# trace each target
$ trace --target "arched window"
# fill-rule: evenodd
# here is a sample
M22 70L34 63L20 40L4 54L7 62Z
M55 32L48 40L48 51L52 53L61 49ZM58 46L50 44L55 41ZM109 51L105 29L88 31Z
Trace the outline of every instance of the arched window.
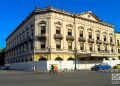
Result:
M105 58L98 58L98 60L103 60Z
M115 58L112 58L112 60L115 60Z
M72 24L68 24L65 26L69 27L73 27L73 25Z
M94 58L90 57L89 60L97 60Z
M21 59L21 62L24 62L24 59Z
M32 58L30 58L30 61L32 61Z
M110 60L107 58L105 58L105 60Z
M31 23L30 28L33 28L34 24L32 24Z
M58 57L56 58L54 59L60 61L64 60L60 57Z
M46 57L42 57L38 60L41 61L47 61L49 59L44 58Z
M58 21L56 22L55 23L55 24L60 25L62 25L62 23Z
M66 60L73 60L75 59L71 57Z
M77 27L79 28L77 29L84 30L84 26L79 26L81 27Z
M40 28L40 34L42 35L46 34L46 22L44 21L42 21L38 24Z
M87 30L89 31L93 31L92 28L88 28Z
M54 23L55 25L56 30L56 34L61 34L61 29L62 23L58 21Z
M79 58L79 60L86 60L86 58L82 57L84 58Z
M26 57L25 62L28 62L28 59Z
M19 58L18 61L19 64L21 62Z
M67 30L68 30L67 34L68 36L72 36L73 31L72 33L73 26L71 24L67 24L69 25L66 25Z
M39 24L46 24L46 23L43 19L42 22L41 20Z
M120 61L120 57L119 55L119 59Z

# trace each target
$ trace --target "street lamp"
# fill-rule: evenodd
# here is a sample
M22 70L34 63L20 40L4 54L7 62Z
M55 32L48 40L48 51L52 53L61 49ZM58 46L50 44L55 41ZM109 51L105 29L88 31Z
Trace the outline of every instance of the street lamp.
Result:
M74 51L74 56L75 60L74 58L75 64L74 70L76 71L77 69L77 64L76 66L77 62L77 49L75 47L73 53Z
M74 36L75 34L74 38L75 38L74 48L75 46L74 51L75 62L75 66L74 68L75 72L77 69L76 65L77 57L77 46L76 33L76 23L75 19L76 15L75 12L73 16L74 20Z

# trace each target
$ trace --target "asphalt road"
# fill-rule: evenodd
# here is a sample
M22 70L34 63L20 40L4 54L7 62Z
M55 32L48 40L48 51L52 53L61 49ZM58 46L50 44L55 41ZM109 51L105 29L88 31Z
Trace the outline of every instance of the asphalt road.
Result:
M84 72L80 72L64 73L52 74L44 73L40 73L24 72L15 71L7 72L3 71L1 72L0 70L0 86L112 86L111 81L112 83L111 78L111 73L107 73L95 72L89 72L89 71Z

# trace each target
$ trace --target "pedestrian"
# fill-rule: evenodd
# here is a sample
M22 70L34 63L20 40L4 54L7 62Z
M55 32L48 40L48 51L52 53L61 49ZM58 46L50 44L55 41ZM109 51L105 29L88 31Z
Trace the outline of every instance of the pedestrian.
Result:
M58 72L58 67L56 65L54 68L55 73L56 72Z
M51 72L54 72L54 67L55 66L51 65Z

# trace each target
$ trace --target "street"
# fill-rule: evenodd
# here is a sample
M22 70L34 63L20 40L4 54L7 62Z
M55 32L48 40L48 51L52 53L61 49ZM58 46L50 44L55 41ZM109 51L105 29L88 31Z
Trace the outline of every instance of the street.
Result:
M112 86L111 81L112 83L111 78L111 73L99 72L93 72L89 71L81 72L65 72L56 74L40 73L27 72L15 71L9 71L11 72L6 71L2 71L1 73L0 71L0 86Z

